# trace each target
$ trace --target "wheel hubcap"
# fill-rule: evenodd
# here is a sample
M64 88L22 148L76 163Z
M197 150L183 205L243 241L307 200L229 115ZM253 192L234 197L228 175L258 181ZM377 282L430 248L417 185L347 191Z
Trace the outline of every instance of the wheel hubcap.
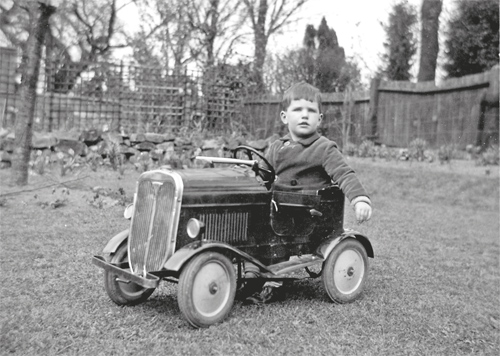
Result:
M209 291L212 295L216 293L217 293L218 289L218 287L216 283L214 282L212 282L209 287Z
M224 265L221 264L216 261L212 261L202 266L193 282L193 303L198 313L199 313L206 317L210 317L217 314L226 306L229 301L230 289L230 279L229 274Z
M335 285L340 292L344 294L350 294L356 291L359 287L363 279L365 271L365 267L363 259L360 253L355 250L344 250L338 257L334 269L334 279Z

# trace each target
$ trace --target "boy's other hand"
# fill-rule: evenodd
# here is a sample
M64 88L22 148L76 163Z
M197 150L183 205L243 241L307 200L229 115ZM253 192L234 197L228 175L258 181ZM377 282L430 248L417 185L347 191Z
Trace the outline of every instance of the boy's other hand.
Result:
M370 219L372 214L372 209L370 205L365 202L360 202L356 203L354 207L357 221L360 224Z

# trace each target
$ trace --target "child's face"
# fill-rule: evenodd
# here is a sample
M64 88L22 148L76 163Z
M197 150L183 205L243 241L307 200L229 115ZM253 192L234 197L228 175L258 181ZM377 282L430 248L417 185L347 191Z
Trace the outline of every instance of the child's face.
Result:
M282 111L280 115L283 123L287 125L291 136L294 141L308 137L315 133L322 119L322 115L319 111L319 107L317 102L313 102L303 99L298 100L292 100L286 111Z

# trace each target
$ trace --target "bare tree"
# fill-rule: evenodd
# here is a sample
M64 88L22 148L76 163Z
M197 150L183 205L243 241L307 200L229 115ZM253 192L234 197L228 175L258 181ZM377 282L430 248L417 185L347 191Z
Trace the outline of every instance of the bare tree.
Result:
M20 100L22 104L20 112L16 120L15 127L15 142L14 157L12 169L12 180L15 185L26 185L28 182L28 167L31 151L32 129L36 99L36 87L39 73L42 49L43 44L50 16L55 12L56 8L40 2L39 5L39 15L36 21L36 25L30 34L26 45L24 73L20 88ZM33 13L33 10L29 10Z
M291 23L294 15L308 0L242 0L246 8L254 36L254 52L253 75L256 86L256 90L261 91L264 89L263 73L264 64L266 57L267 45L270 37L275 34L285 26Z
M140 4L142 23L142 27L133 46L134 51L138 54L142 52L152 54L155 59L163 61L167 66L177 68L195 60L201 68L212 67L218 62L225 62L233 53L234 46L241 40L244 35L242 31L244 16L240 2L236 0L171 0L167 2L160 0L142 0Z
M71 90L80 74L87 68L89 62L94 62L101 58L107 56L114 48L125 47L125 41L120 43L116 39L120 30L117 20L118 11L126 4L118 7L117 0L68 0L61 3L56 13L47 24L48 28L46 42L46 57L48 61L57 60L51 71L51 85L48 89L59 92L67 92ZM26 50L28 34L32 32L35 16L33 11L32 0L15 0L10 7L0 4L0 29L15 47L19 47L24 54ZM25 61L23 60L18 71L24 72Z
M418 77L418 81L433 81L435 78L435 74L439 49L438 33L439 29L439 19L442 9L442 0L422 0L421 13L421 22L422 24L420 36L420 63Z
M188 15L191 28L194 32L194 42L192 48L198 48L197 57L205 68L214 66L217 60L223 63L233 54L234 47L245 35L241 30L245 19L245 15L242 10L241 2L233 0L185 0L187 6L190 10Z

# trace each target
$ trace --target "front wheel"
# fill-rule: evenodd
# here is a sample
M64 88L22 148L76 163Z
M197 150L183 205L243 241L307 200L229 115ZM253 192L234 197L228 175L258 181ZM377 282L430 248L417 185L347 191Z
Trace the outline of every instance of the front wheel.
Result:
M153 288L147 289L129 281L121 281L116 274L114 274L105 270L104 275L104 283L106 291L112 301L119 305L135 305L146 301L155 289ZM128 262L128 247L126 242L120 246L112 257L110 262L114 264L119 264L124 262Z
M196 327L206 327L220 322L224 320L230 312L234 302L236 287L236 277L233 265L229 259L220 253L214 252L206 252L194 257L183 269L179 278L178 295L178 303L181 311L190 324Z
M348 303L357 299L363 291L368 274L368 260L366 251L360 242L351 238L349 238L340 242L333 250L328 257L323 266L322 277L324 287L331 300L338 303Z

